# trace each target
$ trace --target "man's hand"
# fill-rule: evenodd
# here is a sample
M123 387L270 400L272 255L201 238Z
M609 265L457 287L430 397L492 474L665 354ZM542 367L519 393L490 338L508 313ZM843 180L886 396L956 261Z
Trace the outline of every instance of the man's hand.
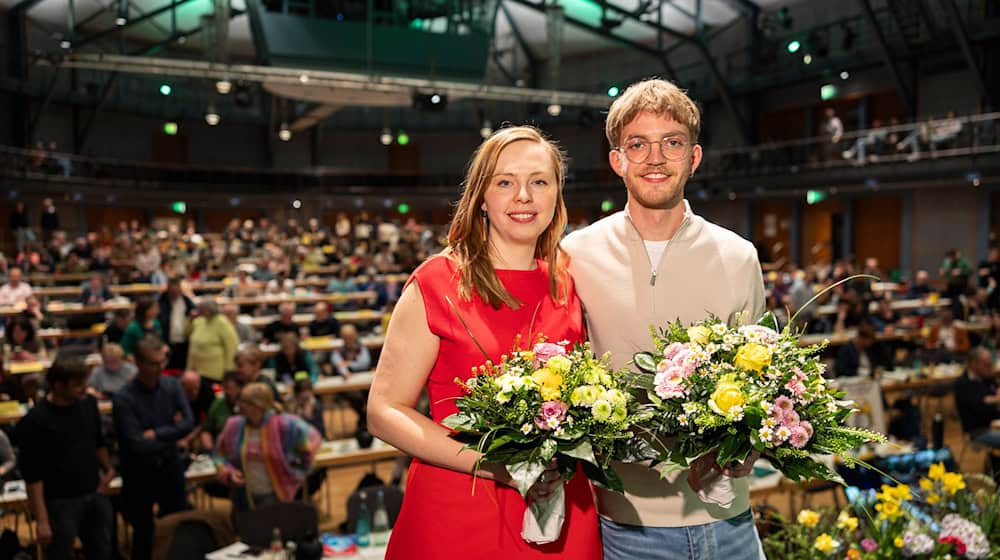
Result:
M105 495L109 494L111 480L117 475L114 469L110 469L104 473L101 477L97 488L97 492Z
M156 438L156 434L155 430L151 429L148 429L143 432L143 438L146 439L151 440L155 440Z
M690 464L687 481L692 490L696 492L701 492L710 480L720 475L721 471L716 459L717 455L714 450L700 457Z
M38 544L44 547L51 543L53 535L51 527L47 519L36 522L37 527L36 534Z

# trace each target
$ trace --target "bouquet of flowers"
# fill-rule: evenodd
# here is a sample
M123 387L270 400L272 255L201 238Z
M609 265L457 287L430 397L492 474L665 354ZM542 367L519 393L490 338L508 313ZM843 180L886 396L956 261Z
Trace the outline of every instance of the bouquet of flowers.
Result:
M850 508L835 514L805 509L799 512L794 522L786 522L781 529L769 535L763 542L767 556L777 558L872 560L903 558L935 559L956 558L980 559L1000 557L1000 497L992 480L984 475L964 475L947 471L941 462L930 467L926 476L919 480L919 489L903 484L885 484L877 491L868 491L871 498L855 501ZM980 487L974 492L966 484L967 478Z
M787 327L779 333L774 317L767 313L758 324L731 327L713 316L688 327L677 321L658 331L652 328L655 351L635 354L634 363L642 372L639 385L646 390L654 415L648 426L659 441L660 472L663 476L689 466L692 461L715 451L718 465L744 461L755 449L786 476L795 481L816 478L843 482L842 478L814 456L837 455L849 466L858 461L846 453L865 443L885 441L883 435L868 430L845 426L845 421L855 410L852 402L841 400L844 394L831 388L823 377L824 365L816 357L822 346L801 347L798 336ZM661 444L668 437L671 445Z
M572 479L579 463L585 475L597 485L621 492L623 483L611 468L612 460L623 459L630 447L631 427L644 417L629 392L627 381L609 370L609 355L596 359L587 343L570 348L568 342L553 343L540 341L529 350L517 350L501 358L500 364L486 363L473 371L473 376L465 381L455 380L464 387L465 394L457 400L458 413L444 419L443 424L455 431L451 436L481 453L480 461L502 462L506 467L523 497L554 459L564 480ZM565 510L563 490L560 485L554 498L541 503L532 503L525 517L524 538L530 542L550 542L558 539Z

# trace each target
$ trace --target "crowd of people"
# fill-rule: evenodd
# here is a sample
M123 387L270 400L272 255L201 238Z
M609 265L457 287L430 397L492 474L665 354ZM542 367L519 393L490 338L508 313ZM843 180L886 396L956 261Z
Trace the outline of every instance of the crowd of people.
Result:
M0 464L6 478L24 477L33 504L39 539L53 558L67 558L78 535L88 558L107 558L113 547L113 510L120 511L134 529L132 559L148 558L152 545L154 503L160 515L188 508L184 471L193 453L215 452L220 481L205 487L210 494L232 498L235 511L295 499L303 484L312 493L323 483L323 471L308 472L326 430L323 405L313 387L324 376L349 376L373 368L373 354L363 342L358 324L337 321L336 312L363 309L390 312L406 274L440 246L436 229L410 220L403 224L375 218L339 216L329 229L313 218L301 226L294 218L279 226L267 220L233 220L223 232L199 234L192 225L157 230L134 223L100 228L68 243L52 201L46 198L38 235L29 225L24 204L17 203L11 225L20 246L14 259L0 259L0 307L6 310L1 398L30 404L29 414L0 437L0 461L4 461L4 442L20 451L20 463ZM64 316L45 312L46 298L27 281L32 274L57 275L84 272L77 301L97 311ZM162 288L106 313L97 306L122 300L111 287L145 282ZM372 297L300 304L279 298L304 293L370 293ZM198 291L198 285L220 270L231 278L221 295L241 300L220 305L215 295ZM301 342L308 337L336 337L341 344L329 352L308 351ZM91 329L92 335L78 332L56 344L40 335L48 327ZM365 431L366 392L343 396L359 417L358 433ZM13 365L48 361L55 358L44 373L13 373ZM123 477L121 498L111 502L103 493L116 473ZM262 329L251 328L246 316L269 315L276 306L278 315ZM99 400L112 400L112 421L102 421L96 407ZM92 368L85 365L85 357L99 351L100 363ZM295 316L300 310L314 313L304 325ZM367 325L382 330L386 321L375 319ZM267 356L260 344L276 345Z

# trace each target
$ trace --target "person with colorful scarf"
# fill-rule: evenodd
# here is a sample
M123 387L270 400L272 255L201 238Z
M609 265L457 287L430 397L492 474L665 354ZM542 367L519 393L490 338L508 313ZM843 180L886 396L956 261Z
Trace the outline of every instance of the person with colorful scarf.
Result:
M238 402L239 414L230 418L217 441L214 456L220 481L233 488L233 507L235 511L245 511L278 502L293 501L315 458L321 442L320 434L307 422L296 416L279 412L276 408L272 392L265 383L249 383L242 391Z

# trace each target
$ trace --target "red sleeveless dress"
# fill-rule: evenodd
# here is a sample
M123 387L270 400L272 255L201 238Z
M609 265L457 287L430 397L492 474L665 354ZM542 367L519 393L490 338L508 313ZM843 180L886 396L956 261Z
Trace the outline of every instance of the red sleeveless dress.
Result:
M563 558L577 560L600 560L602 552L596 511L590 483L580 472L565 486L567 511L560 540L546 545L527 544L520 535L526 503L514 488L477 477L474 496L472 475L430 465L414 459L408 473L402 509L393 528L386 556L390 560L498 560ZM549 295L547 267L542 263L532 271L497 270L498 276L510 294L522 303L520 310L513 310L504 305L498 311L475 295L470 302L457 295L458 275L454 261L438 255L423 263L410 277L419 283L430 331L440 338L439 354L427 382L432 417L437 423L457 410L453 400L462 393L454 378L468 379L472 368L486 361L446 299L450 299L479 343L494 362L512 349L516 334L526 341L533 314L532 338L544 333L552 343L567 339L573 343L585 340L580 303L573 289L565 306L557 305Z

